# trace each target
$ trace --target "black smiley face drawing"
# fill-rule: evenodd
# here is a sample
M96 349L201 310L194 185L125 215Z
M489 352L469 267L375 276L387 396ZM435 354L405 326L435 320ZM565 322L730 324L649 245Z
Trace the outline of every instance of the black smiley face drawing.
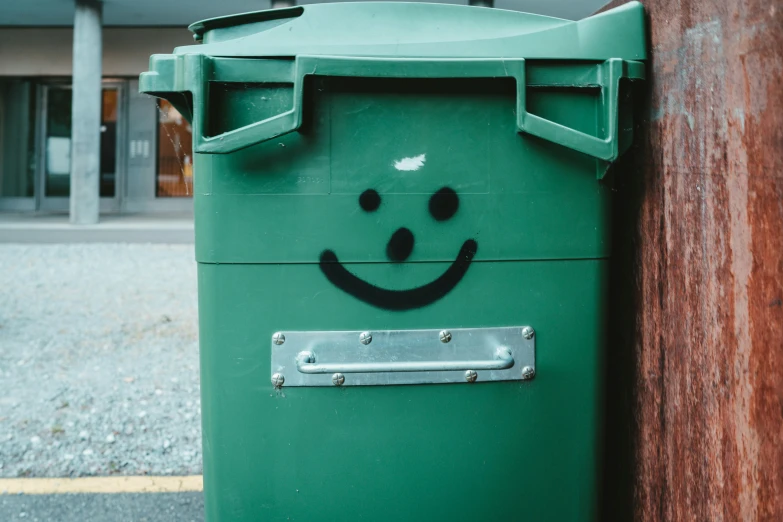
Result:
M478 245L474 239L468 239L462 245L456 257L443 274L427 284L406 290L393 290L381 288L358 277L346 269L340 262L334 251L328 249L323 251L320 256L319 267L329 281L342 291L370 305L387 310L400 311L424 307L442 298L455 288L467 271L477 251ZM459 207L459 198L455 191L445 186L433 194L429 201L429 212L436 221L441 222L448 220L456 213ZM408 228L400 227L392 234L386 246L386 255L389 260L396 263L404 262L412 253L415 242L414 235ZM377 211L381 204L381 197L374 189L368 189L359 196L359 205L365 212Z

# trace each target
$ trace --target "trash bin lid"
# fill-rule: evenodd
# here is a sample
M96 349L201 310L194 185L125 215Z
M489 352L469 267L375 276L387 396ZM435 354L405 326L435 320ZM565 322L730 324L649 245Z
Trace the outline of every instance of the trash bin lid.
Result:
M439 4L395 2L353 2L311 5L254 12L208 19L189 26L196 40L207 44L179 47L174 53L232 57L291 57L302 54L317 55L465 58L499 57L541 59L600 60L612 58L644 60L646 55L643 6L637 2L631 2L618 8L577 21L499 9Z

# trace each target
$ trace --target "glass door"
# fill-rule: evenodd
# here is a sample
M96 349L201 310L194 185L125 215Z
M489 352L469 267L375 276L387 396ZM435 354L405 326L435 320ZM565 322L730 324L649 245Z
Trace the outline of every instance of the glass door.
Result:
M71 87L67 85L48 85L43 88L42 96L41 127L41 142L40 195L39 206L40 210L59 211L68 211L70 190L72 98ZM110 212L119 210L119 190L122 185L118 141L118 133L124 120L121 83L115 82L103 82L101 105L100 150L100 211Z

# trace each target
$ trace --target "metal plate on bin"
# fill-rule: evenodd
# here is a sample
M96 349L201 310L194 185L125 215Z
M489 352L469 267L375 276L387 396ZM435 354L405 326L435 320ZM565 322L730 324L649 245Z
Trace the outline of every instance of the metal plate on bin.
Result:
M453 329L348 331L283 331L275 333L271 341L271 381L274 386L340 386L469 383L492 381L530 380L535 376L535 333L531 326L516 327Z

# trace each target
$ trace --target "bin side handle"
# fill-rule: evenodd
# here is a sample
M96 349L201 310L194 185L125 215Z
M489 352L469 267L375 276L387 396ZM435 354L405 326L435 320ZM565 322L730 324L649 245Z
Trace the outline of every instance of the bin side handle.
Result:
M595 137L527 112L526 107L525 59L444 59L380 58L313 56L297 56L293 74L293 105L291 109L278 115L216 136L206 137L203 132L207 110L198 110L194 124L195 153L230 153L297 130L301 125L304 82L307 75L377 78L514 78L516 82L518 131L533 135L609 162L614 161L618 155L618 109L619 81L621 77L644 78L643 63L614 59L599 64L599 79L606 132L605 137ZM208 80L200 88L201 107L207 107ZM208 78L213 76L203 71L201 77Z
M374 386L515 381L530 381L536 377L536 333L531 325L504 327L409 330L295 331L278 331L269 338L271 383L276 387Z
M205 127L207 111L201 110L194 123L194 151L201 153L229 153L295 131L301 126L304 83L306 76L322 76L378 78L491 78L514 77L517 83L517 98L524 100L525 59L492 60L478 59L456 59L372 58L299 55L296 59L291 80L293 84L293 105L291 109L278 115L216 136L206 137L202 131ZM205 95L208 88L208 81L199 87ZM201 108L207 104L203 100Z
M436 371L463 371L472 370L477 371L500 370L511 368L515 361L510 351L504 347L500 347L496 351L494 359L480 360L448 361L444 360L434 361L407 361L385 362L331 363L317 363L315 353L308 351L299 352L296 362L298 372L306 374L357 373L423 372Z
M619 83L621 78L644 79L644 66L643 62L627 61L620 59L610 59L599 65L599 84L601 88L601 105L603 109L603 120L606 130L604 137L596 137L557 123L527 112L523 100L518 112L518 127L521 131L578 151L608 162L613 162L619 155L618 130Z

